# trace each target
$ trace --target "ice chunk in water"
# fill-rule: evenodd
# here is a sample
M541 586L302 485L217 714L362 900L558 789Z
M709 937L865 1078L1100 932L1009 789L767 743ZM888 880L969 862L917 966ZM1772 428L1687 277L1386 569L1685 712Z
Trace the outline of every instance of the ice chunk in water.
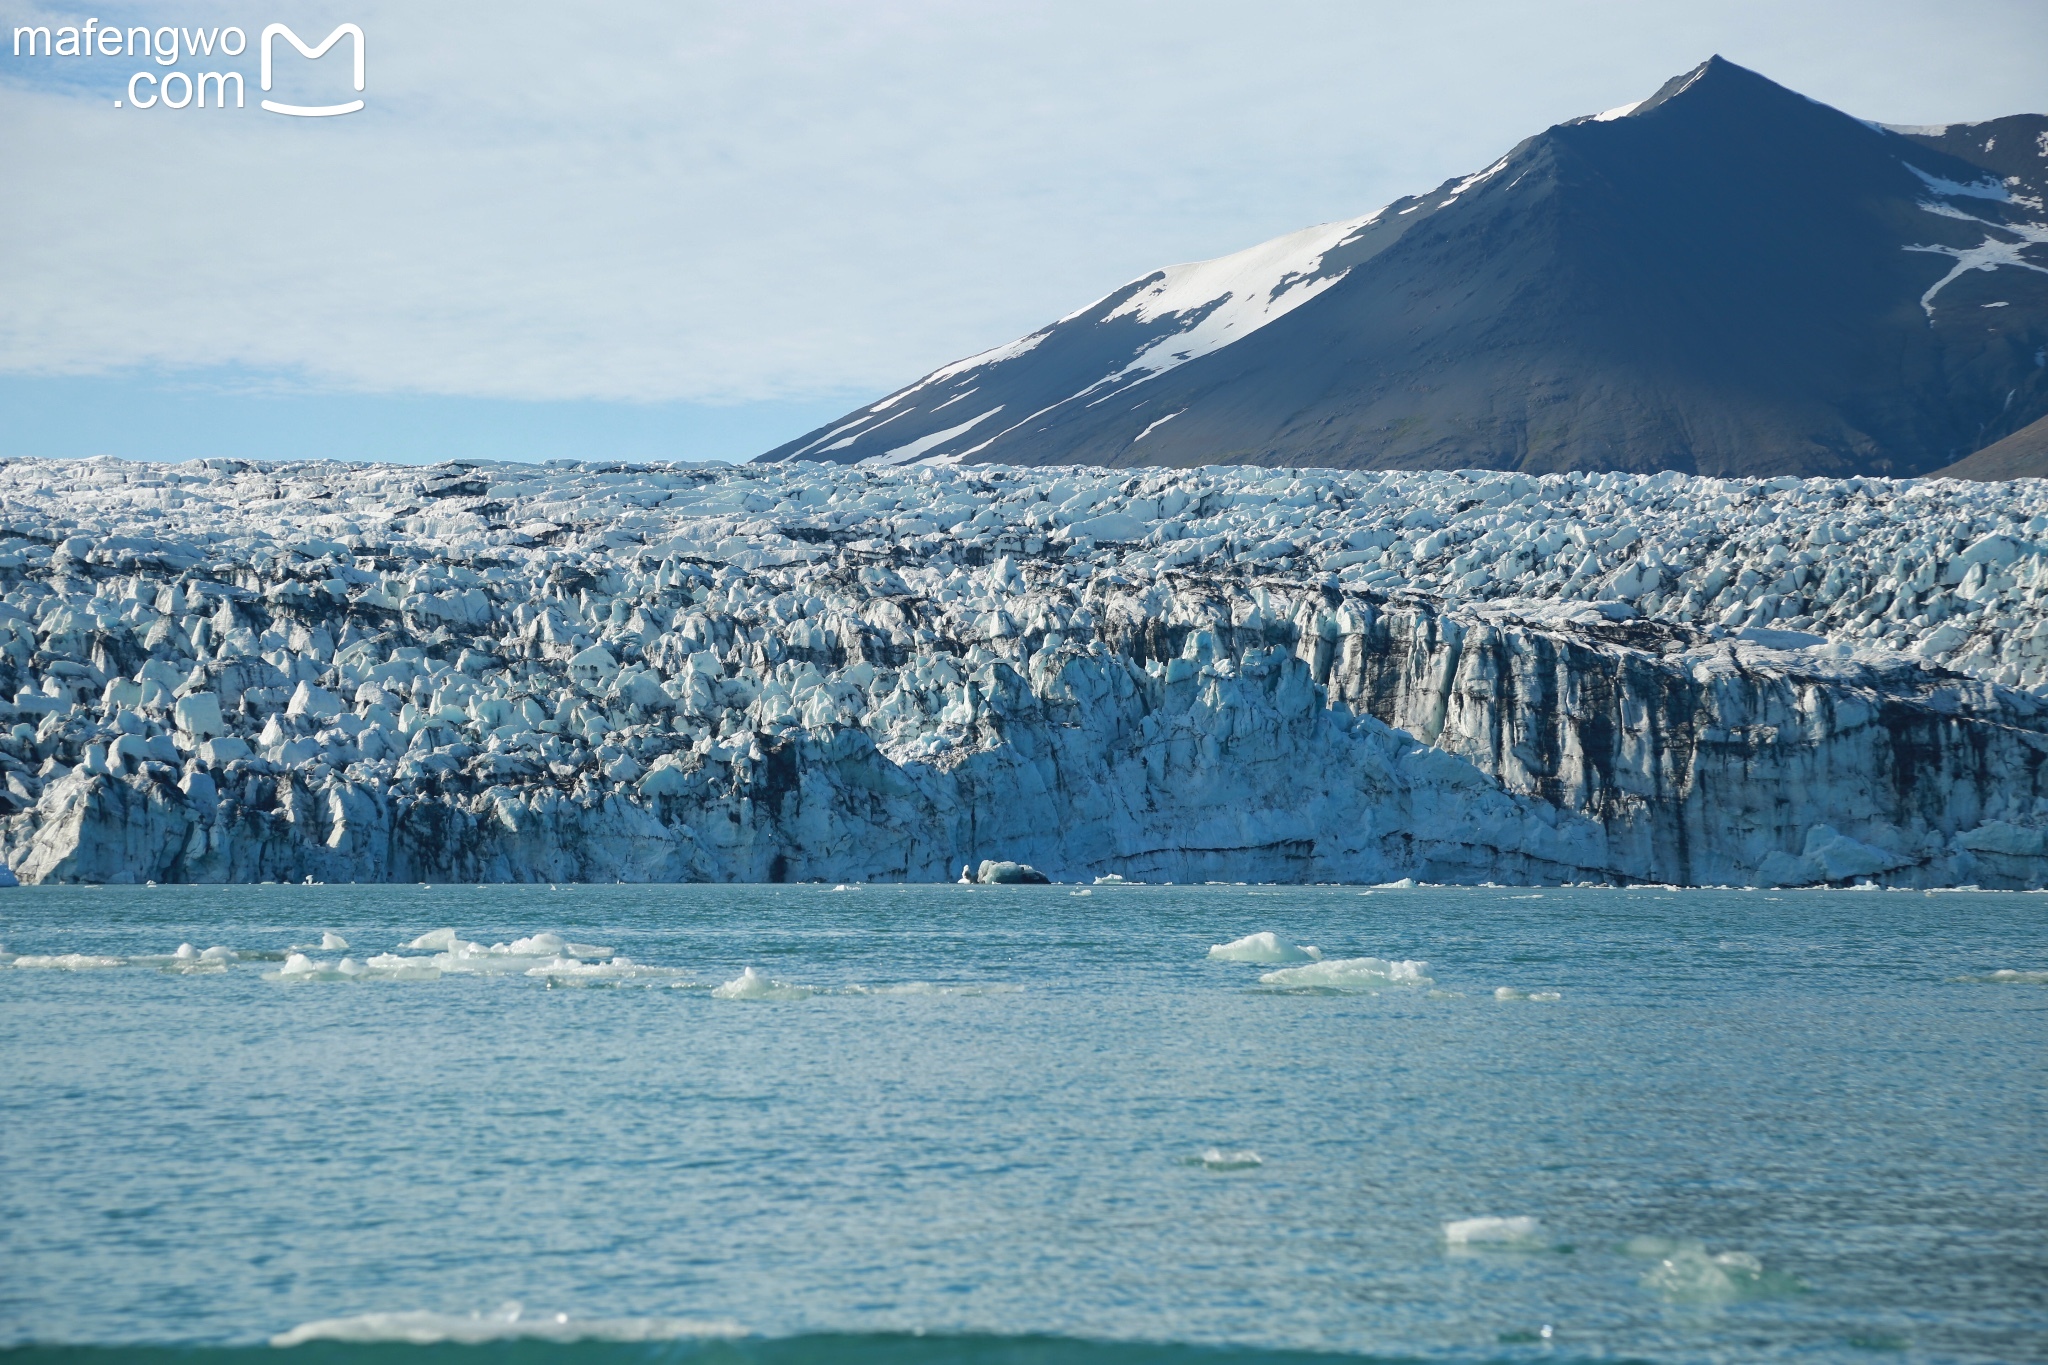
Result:
M1297 946L1286 943L1271 931L1261 931L1226 943L1211 946L1207 954L1208 960L1269 964L1321 961L1321 951L1313 946Z
M2048 984L2048 970L1999 969L1982 975L1959 978L1963 981L1990 984L2012 984L2035 985Z
M1195 1161L1210 1171L1232 1171L1252 1169L1262 1166L1263 1162L1259 1154L1251 1150L1229 1150L1211 1146L1204 1150Z
M561 936L550 932L545 932L517 939L509 944L496 944L491 948L491 952L523 956L536 956L555 957L565 955L568 945Z
M681 969L637 964L627 957L615 956L607 962L584 962L574 958L558 957L527 969L526 976L547 979L550 983L581 984L636 980L666 980L677 985L690 984L688 974Z
M715 988L711 993L715 998L731 1000L793 1000L806 998L814 994L812 988L776 981L750 966L745 968L740 976Z
M1541 1243L1541 1226L1539 1220L1532 1216L1523 1215L1506 1217L1486 1216L1444 1222L1443 1235L1446 1242L1455 1246L1473 1245L1532 1246Z
M24 955L15 957L10 965L17 968L41 968L65 970L77 970L124 966L127 959L112 956L71 953L52 955Z
M1710 1254L1698 1240L1636 1237L1624 1247L1632 1255L1654 1257L1658 1263L1642 1279L1643 1286L1676 1301L1715 1302L1792 1293L1804 1288L1794 1276L1767 1270L1759 1258L1744 1251L1728 1251Z
M1297 989L1351 990L1370 990L1389 985L1434 985L1433 979L1426 975L1428 962L1416 960L1386 960L1368 956L1355 958L1319 960L1302 966L1284 968L1263 974L1259 978L1261 983Z
M311 1342L438 1344L477 1345L492 1342L531 1339L562 1343L585 1341L639 1343L743 1336L744 1330L732 1321L665 1318L576 1319L565 1313L529 1315L518 1304L508 1304L495 1313L462 1315L420 1311L376 1312L306 1323L271 1338L272 1347L292 1347Z
M340 935L331 931L324 931L319 947L322 951L343 951L348 949L350 945L347 939Z
M425 933L403 946L411 950L448 952L455 949L459 941L455 930L451 928L443 928Z
M437 981L442 974L433 959L404 957L396 954L378 954L368 959L366 965L377 978L398 981Z
M1502 986L1495 989L1494 998L1500 1001L1508 1001L1555 1002L1561 1000L1561 992L1547 991L1530 992L1507 986Z

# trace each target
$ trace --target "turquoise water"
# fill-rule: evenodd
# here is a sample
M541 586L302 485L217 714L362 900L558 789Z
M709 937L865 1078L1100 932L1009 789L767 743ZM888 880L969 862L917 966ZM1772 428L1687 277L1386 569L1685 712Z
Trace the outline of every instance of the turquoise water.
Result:
M2048 1357L2048 984L1993 975L2048 969L2048 899L2004 894L1297 888L607 887L263 887L10 890L0 901L0 941L12 955L97 955L126 965L0 967L0 1341L20 1360L214 1360L260 1355L307 1361L532 1360L1155 1362L1285 1360L1302 1351L1435 1360L2016 1360ZM636 963L597 973L547 952L443 961L499 969L418 979L278 978L291 945L347 938L308 962L355 965L445 925L483 946L549 930ZM1209 947L1259 930L1340 957L1428 966L1319 968L1321 982L1261 983L1277 966L1205 960ZM243 953L227 967L163 959L182 942ZM377 1345L406 1334L485 1345Z

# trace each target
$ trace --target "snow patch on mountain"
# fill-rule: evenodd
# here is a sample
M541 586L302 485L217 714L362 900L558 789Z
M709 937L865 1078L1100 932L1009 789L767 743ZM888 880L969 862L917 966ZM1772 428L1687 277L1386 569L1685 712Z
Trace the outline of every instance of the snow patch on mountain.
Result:
M1926 187L1938 196L1951 198L1958 197L1982 198L1999 202L2010 202L2011 197L2005 186L1995 178L1988 176L1981 180L1965 183L1931 174L1908 162L1900 162L1907 170L1923 182Z
M1112 386L1132 376L1152 377L1239 340L1303 304L1344 278L1345 271L1318 274L1324 255L1379 219L1385 208L1357 218L1301 230L1236 253L1206 261L1173 266L1159 273L1159 278L1103 316L1105 321L1128 316L1143 322L1185 318L1180 330L1151 344L1123 368L1094 387Z
M881 455L872 457L861 463L872 465L889 466L913 462L939 446L965 433L1003 409L1001 404L956 426L933 433L890 450Z

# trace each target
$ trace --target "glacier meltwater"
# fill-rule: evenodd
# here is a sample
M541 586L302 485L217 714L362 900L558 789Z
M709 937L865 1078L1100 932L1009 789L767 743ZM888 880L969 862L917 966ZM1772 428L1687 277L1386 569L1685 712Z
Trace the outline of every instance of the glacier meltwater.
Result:
M1820 889L1144 886L1124 882L1078 897L1062 886L603 885L18 887L0 898L0 1358L12 1365L517 1365L1307 1365L1609 1361L2008 1365L2048 1338L2048 1178L2039 1150L2048 1097L2048 922L2040 893Z

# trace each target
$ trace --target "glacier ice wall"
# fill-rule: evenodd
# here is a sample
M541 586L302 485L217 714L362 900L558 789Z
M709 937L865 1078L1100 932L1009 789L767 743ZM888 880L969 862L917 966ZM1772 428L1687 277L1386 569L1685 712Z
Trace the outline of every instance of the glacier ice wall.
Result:
M985 857L1017 858L1061 877L1307 881L1449 880L2037 886L2047 883L2048 491L2039 485L1208 469L1147 472L845 467L187 465L14 461L0 472L0 854L22 881L945 879Z

